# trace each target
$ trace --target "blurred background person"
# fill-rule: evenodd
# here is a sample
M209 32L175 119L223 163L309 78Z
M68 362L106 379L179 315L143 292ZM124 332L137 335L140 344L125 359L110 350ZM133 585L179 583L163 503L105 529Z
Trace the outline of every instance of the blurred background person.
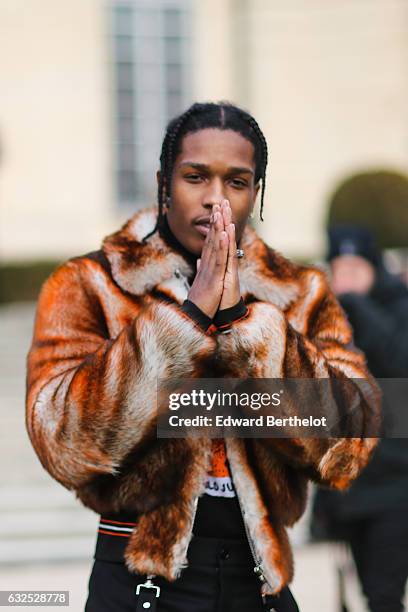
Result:
M345 541L349 543L362 588L372 612L399 612L405 609L402 603L408 574L408 439L382 439L372 461L348 491L343 493L319 489L315 497L312 524L312 533L316 539L331 538ZM408 377L408 289L400 279L386 270L381 253L376 246L373 234L365 227L345 224L329 227L329 259L332 287L347 315L354 331L355 345L365 353L370 371L378 378Z

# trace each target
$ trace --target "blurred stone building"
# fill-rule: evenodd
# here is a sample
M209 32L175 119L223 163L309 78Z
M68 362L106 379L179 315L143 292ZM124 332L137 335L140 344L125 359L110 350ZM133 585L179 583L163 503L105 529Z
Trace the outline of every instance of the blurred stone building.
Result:
M97 248L101 239L138 208L154 201L159 148L166 121L194 100L229 99L251 110L268 136L270 154L265 220L259 230L273 246L293 256L315 256L322 250L325 200L334 182L348 172L376 165L408 169L408 2L400 0L199 0L0 0L0 256L3 261L42 258L62 258Z

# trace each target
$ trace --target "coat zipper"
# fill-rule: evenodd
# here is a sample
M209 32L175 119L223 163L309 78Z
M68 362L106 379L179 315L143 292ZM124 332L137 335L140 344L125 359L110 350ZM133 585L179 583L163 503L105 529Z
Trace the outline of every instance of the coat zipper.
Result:
M258 555L256 551L255 545L250 533L249 528L245 519L245 512L242 507L242 505L234 484L235 493L237 498L248 542L252 556L254 564L253 570L261 582L262 583L266 583L272 591L272 588L270 584L267 580L264 574L264 571L262 567L262 559ZM228 462L228 466L229 472L233 482L232 470L231 472L229 461ZM266 599L266 595L262 595L263 602L265 603Z
M191 288L186 277L186 276L181 273L179 268L178 267L175 271L175 274L176 278L181 279L182 279L183 284L187 291L188 292L189 292Z
M191 528L189 534L188 542L190 543L193 529L196 515L197 511L198 502L199 500L199 496L196 496L194 500L194 508L193 517L191 523ZM187 544L187 550L189 545L190 544Z
M266 579L261 563L261 559L257 555L254 543L249 531L245 518L245 513L242 507L241 502L237 493L236 494L241 513L246 534L250 549L254 564L253 570L261 582L268 584L269 588L272 588L268 581ZM178 268L175 271L175 276L182 279L183 284L188 293L191 287L188 282L186 277L182 274ZM195 512L196 512L198 501L198 496L195 500ZM232 474L230 468L229 470L232 478ZM265 603L265 598L263 595L262 597ZM229 461L228 464L229 467Z

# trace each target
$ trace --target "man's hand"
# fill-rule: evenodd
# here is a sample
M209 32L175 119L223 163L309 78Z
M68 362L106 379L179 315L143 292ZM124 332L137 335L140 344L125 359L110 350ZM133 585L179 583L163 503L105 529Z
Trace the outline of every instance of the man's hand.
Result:
M239 301L241 296L238 272L238 259L236 255L237 249L235 231L235 225L232 221L232 214L230 205L227 199L221 204L221 211L224 224L224 228L228 237L228 255L224 279L223 291L219 308L221 310L235 306Z
M219 205L214 205L210 223L210 230L207 235L204 244L201 255L201 259L197 260L197 273L187 297L192 302L208 316L213 318L219 306L223 292L225 275L228 257L228 235L224 228L224 222Z

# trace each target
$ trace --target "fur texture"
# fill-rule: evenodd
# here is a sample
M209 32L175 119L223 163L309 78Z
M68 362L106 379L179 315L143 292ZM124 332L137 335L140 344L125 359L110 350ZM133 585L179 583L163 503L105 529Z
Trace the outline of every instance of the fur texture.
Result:
M352 333L341 308L330 291L322 271L291 263L266 245L249 226L240 241L246 256L238 261L241 291L250 311L249 316L233 325L231 334L207 335L179 308L188 292L178 271L187 276L193 273L188 262L155 234L144 244L140 241L153 228L157 212L154 208L138 212L120 231L106 238L101 251L71 260L57 269L44 285L39 300L32 345L28 357L26 424L30 439L45 469L62 485L74 491L83 504L101 514L123 510L134 511L138 521L127 546L124 560L131 571L164 575L168 580L175 580L187 563L186 553L191 537L197 499L204 491L205 477L210 465L211 443L204 439L156 439L157 409L156 378L228 376L232 378L295 377L365 378L365 388L355 390L365 399L357 415L360 438L338 439L227 439L226 446L232 475L247 524L268 580L263 586L264 593L277 593L293 576L293 561L285 528L297 521L305 509L308 478L335 488L345 488L367 463L377 440L364 437L379 421L379 393L366 368L363 355L352 347Z

